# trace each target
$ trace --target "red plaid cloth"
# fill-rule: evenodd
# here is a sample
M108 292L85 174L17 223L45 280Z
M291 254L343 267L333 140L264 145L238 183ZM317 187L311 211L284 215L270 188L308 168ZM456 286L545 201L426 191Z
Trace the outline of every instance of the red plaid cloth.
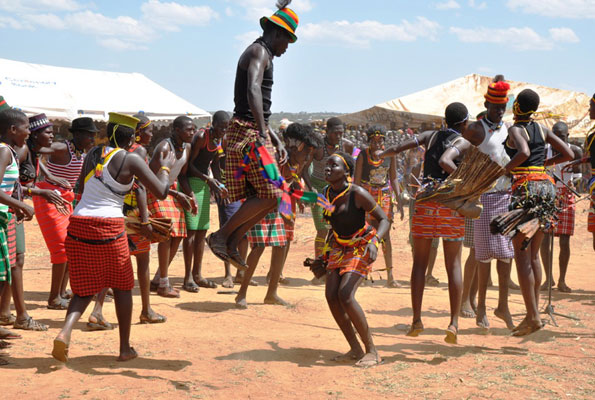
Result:
M391 189L389 185L383 186L373 186L366 183L362 183L361 187L368 191L373 198L379 206L385 213L390 221L393 222L393 217L392 196ZM374 218L369 215L369 213L366 213L366 219L368 223Z
M71 216L65 245L69 263L70 284L74 293L80 296L89 296L97 293L104 288L113 288L123 290L131 290L134 286L134 278L123 218L108 218ZM105 239L106 243L98 244L85 243L84 240L96 241Z
M288 242L287 234L285 229L286 225L284 220L278 212L275 211L268 214L258 223L253 226L248 232L248 240L252 247L284 247Z
M256 124L251 122L240 120L235 118L232 119L226 132L226 159L225 166L226 186L229 192L229 198L231 202L254 196L265 199L281 197L282 191L270 183L266 181L261 172L256 165L251 165L247 173L241 179L235 179L234 174L243 161L245 155L244 150L249 144L258 140L263 144L273 158L275 154L275 149L268 135L266 135L266 140L259 136Z
M436 202L429 201L423 202L416 202L414 213L412 219L412 227L411 229L413 238L423 238L432 239L441 237L446 240L463 240L465 233L465 219L459 213Z
M171 195L168 195L166 199L162 200L157 199L149 190L147 193L147 207L151 217L156 218L170 218L172 222L172 228L171 237L187 237L186 228L186 224L184 210L178 200ZM176 191L176 183L169 188Z
M557 188L557 195L558 207L563 210L557 214L558 221L554 233L555 236L567 235L571 236L574 234L575 216L575 199L573 193L565 187Z
M588 231L590 232L594 232L595 234L595 191L591 192L590 207L588 217Z
M366 250L367 245L376 236L376 230L371 226L367 224L365 232L362 236L352 239L348 246L343 246L337 243L334 237L331 238L329 258L327 266L327 270L339 269L339 274L342 275L349 272L357 274L366 277L371 271L371 265L372 263Z

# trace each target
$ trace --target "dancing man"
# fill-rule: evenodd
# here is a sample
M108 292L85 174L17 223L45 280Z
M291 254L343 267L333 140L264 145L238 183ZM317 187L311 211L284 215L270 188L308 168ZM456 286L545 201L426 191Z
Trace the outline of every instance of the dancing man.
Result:
M590 202L590 207L588 217L588 231L593 233L593 249L595 252L595 126L588 136L585 145L585 153L588 153L591 165L591 177L588 186L591 197ZM595 120L595 96L594 94L589 103L589 114L591 120Z
M278 10L270 17L261 18L260 23L264 33L241 54L237 67L234 96L234 115L226 134L227 143L225 168L230 201L234 202L244 198L246 199L237 212L231 216L222 227L207 238L207 243L212 252L223 261L228 261L237 268L248 269L245 261L238 251L238 245L246 232L274 208L282 191L265 178L260 170L258 163L263 166L265 162L270 169L276 169L273 156L276 146L279 165L287 161L287 153L282 142L268 125L268 120L271 114L271 99L273 80L273 58L284 54L290 43L294 43L297 39L295 32L298 25L298 18L294 11L288 8L289 0L279 0L277 4ZM234 179L234 175L243 164L247 153L253 161L248 164L246 172L238 179ZM261 157L257 162L257 155L264 155L264 163Z

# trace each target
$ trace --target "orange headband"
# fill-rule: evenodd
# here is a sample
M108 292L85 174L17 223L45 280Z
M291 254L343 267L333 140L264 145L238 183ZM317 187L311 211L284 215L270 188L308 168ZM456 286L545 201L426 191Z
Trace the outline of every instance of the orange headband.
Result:
M136 133L137 133L146 128L151 124L151 121L150 120L148 121L144 124L139 126L137 126Z
M340 155L335 153L335 154L332 155L335 156L341 159L344 164L346 169L349 174L350 172L350 168L348 164L344 158Z

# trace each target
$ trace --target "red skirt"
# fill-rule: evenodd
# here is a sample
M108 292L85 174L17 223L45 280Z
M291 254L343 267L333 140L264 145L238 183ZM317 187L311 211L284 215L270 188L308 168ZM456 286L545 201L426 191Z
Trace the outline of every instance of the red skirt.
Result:
M172 228L171 237L187 237L185 216L183 208L179 201L170 194L164 200L160 200L155 197L152 192L148 191L147 194L147 206L150 216L156 218L170 218L172 222ZM177 190L175 182L169 189Z
M127 239L125 231L124 218L108 218L71 216L65 245L69 263L70 283L74 294L81 296L94 295L104 288L111 288L123 290L131 290L134 286L134 278Z
M574 234L575 218L575 200L574 195L567 187L557 188L557 194L558 206L562 211L557 214L558 219L554 234L556 236L566 235L571 236Z

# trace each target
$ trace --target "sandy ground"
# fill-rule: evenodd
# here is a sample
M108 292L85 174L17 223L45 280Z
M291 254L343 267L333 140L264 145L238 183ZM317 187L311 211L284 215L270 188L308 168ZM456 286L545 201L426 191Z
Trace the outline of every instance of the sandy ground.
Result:
M347 364L335 364L329 359L347 350L347 344L332 319L324 298L324 287L310 284L311 274L301 263L312 252L314 231L309 217L298 217L296 239L284 271L291 284L280 288L279 294L292 304L288 307L262 305L270 251L265 252L256 273L259 287L251 287L248 293L249 309L240 311L234 307L234 294L225 289L203 289L197 294L182 292L181 299L164 299L152 294L153 309L168 316L168 323L150 326L137 324L141 301L135 288L132 342L141 357L126 363L117 363L118 331L86 332L87 312L75 328L70 348L70 360L66 366L54 360L50 354L53 339L62 325L64 312L47 310L45 306L50 276L49 256L35 221L28 223L25 285L27 305L31 315L50 326L49 332L22 332L23 339L12 341L13 346L1 356L10 364L0 367L0 389L4 398L71 398L94 399L149 397L228 398L304 398L308 399L379 398L591 398L595 397L595 296L591 237L586 230L586 203L582 202L577 213L576 234L571 241L572 255L567 282L574 292L565 294L554 291L553 298L556 311L578 317L580 322L558 317L559 328L548 323L545 329L525 338L511 337L504 324L491 315L497 300L497 287L488 290L488 310L492 327L487 334L476 327L474 319L461 319L459 345L448 345L443 340L449 314L445 272L441 250L434 270L441 286L426 289L423 315L426 331L416 339L405 336L405 329L411 320L410 295L407 282L412 262L406 221L396 223L392 231L397 278L404 286L398 290L385 288L384 273L374 273L372 282L358 291L357 297L365 311L384 364L370 369L359 369ZM204 269L206 276L222 281L223 266L207 250ZM183 263L180 252L170 267L175 286L181 286ZM513 313L524 313L524 306L519 291L512 291L509 301ZM110 321L116 321L113 303L106 303L105 314ZM151 270L156 270L157 260L153 251ZM377 261L375 268L384 268L384 261Z

